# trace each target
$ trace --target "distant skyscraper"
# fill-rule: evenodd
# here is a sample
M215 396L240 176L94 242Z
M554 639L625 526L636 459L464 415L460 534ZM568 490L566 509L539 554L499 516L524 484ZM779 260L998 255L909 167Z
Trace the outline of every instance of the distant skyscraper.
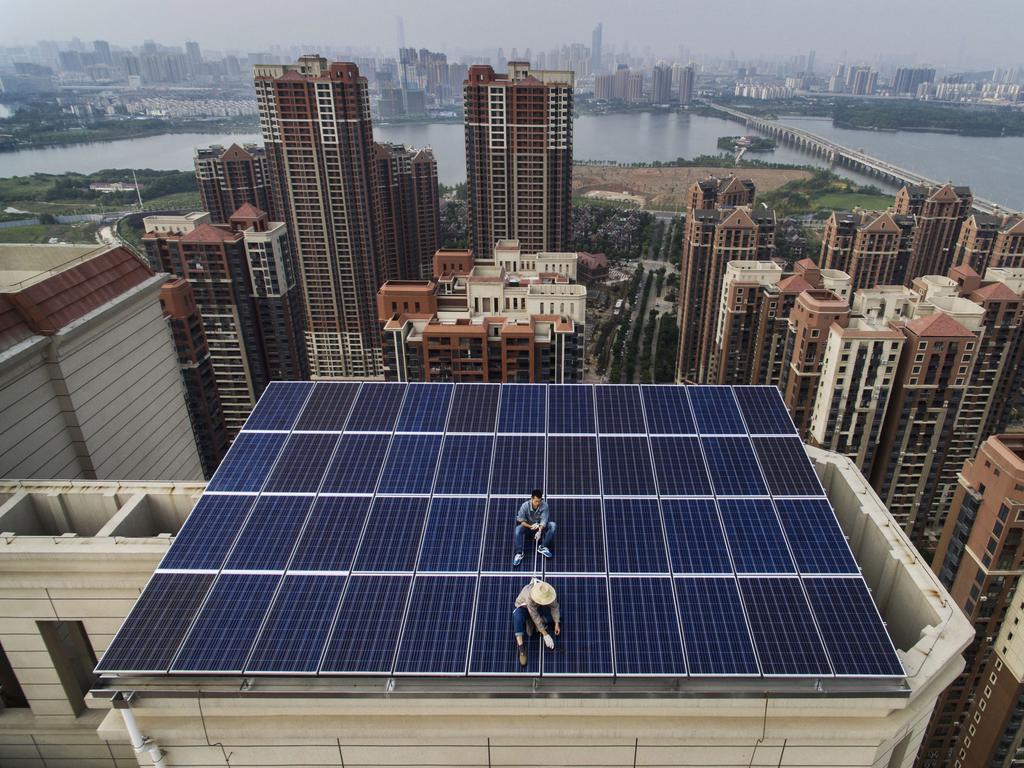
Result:
M269 381L305 379L309 376L301 334L300 294L291 271L292 262L286 224L268 221L264 213L247 204L233 214L228 224L215 225L199 216L158 216L146 218L143 242L151 261L159 263L163 271L189 280L200 312L229 436L235 436Z
M936 72L934 68L917 68L901 67L897 69L893 82L893 91L895 94L910 95L915 95L920 85L924 83L930 83L934 81Z
M97 63L104 64L109 66L113 64L112 56L109 43L103 40L96 40L93 44L95 58Z
M267 212L271 220L286 221L285 213L276 199L270 181L270 174L265 148L259 145L249 144L242 147L234 143L227 149L219 145L196 149L194 156L195 173L204 211L210 212L212 223L227 223L231 215L246 203Z
M185 45L188 62L193 76L199 75L202 71L203 60L199 43L194 41L188 41Z
M669 104L672 100L672 69L661 61L652 70L651 104Z
M591 66L592 72L596 74L603 71L603 62L602 64L603 50L602 40L603 34L603 22L598 22L592 33L591 58Z
M695 88L696 74L693 65L687 65L682 71L680 75L679 92L679 105L686 106L692 102L695 92Z
M303 56L297 64L256 66L254 76L261 121L273 183L283 187L304 294L306 343L313 375L325 377L378 376L382 374L380 336L375 303L376 291L385 278L378 242L372 130L368 86L354 63L331 63L318 56Z
M523 252L566 251L570 235L572 168L572 122L574 75L571 71L532 70L524 62L510 62L508 73L498 74L488 65L472 65L464 87L466 160L470 215L469 244L476 254L488 253L499 239L518 239Z
M807 57L806 70L806 75L813 75L814 73L815 60L816 56L816 51L812 49L809 53Z

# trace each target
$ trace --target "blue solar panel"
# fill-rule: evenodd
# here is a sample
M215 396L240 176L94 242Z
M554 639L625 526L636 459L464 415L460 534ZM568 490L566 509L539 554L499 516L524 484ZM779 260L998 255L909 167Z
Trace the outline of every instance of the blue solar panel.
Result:
M555 433L592 434L596 432L594 409L594 400L593 387L586 385L564 385L548 387L548 434Z
M786 541L770 500L766 499L719 499L718 503L727 539L737 573L796 573L795 567L786 545Z
M485 495L488 491L494 439L491 435L447 435L443 443L434 493L441 494Z
M547 439L548 461L546 492L550 495L600 495L600 480L598 474L597 451L597 438L592 436L576 436L554 436Z
M401 405L407 390L406 386L391 383L367 382L362 384L346 425L346 430L361 432L391 432L394 428Z
M683 496L708 495L712 493L711 485L704 463L699 440L695 437L651 437L650 441L657 475L659 493L663 496Z
M545 438L541 436L524 435L526 436L498 436L495 441L494 459L490 489L491 495L520 495L526 498L533 488L543 488L544 482L545 454Z
M285 568L313 501L312 496L275 496L261 495L225 563L225 568L233 570L281 570Z
M604 495L655 495L655 485L647 437L600 437L601 472Z
M359 387L355 382L317 382L294 427L297 430L328 431L341 431L344 427Z
M314 386L312 382L271 382L266 389L244 425L245 430L291 430L306 400Z
M775 435L796 434L796 431L778 388L774 386L742 386L733 388L750 435Z
M857 574L859 570L827 499L780 499L775 502L785 533L801 573L806 574L814 573Z
M553 557L544 561L543 565L547 573L606 573L604 530L600 499L549 499L552 519L556 524L555 538L551 544Z
M256 495L207 495L202 497L193 509L162 561L160 567L166 569L219 569L256 500Z
M616 675L622 676L686 676L686 669L683 646L676 611L671 578L612 578L610 582Z
M511 564L514 553L514 534L516 526L516 515L518 507L528 499L525 495L519 498L490 498L485 524L482 546L481 571L488 572L531 571L535 559L533 542L529 541L524 551L526 558L525 562L515 570Z
M864 676L903 677L905 673L875 605L863 581L858 578L806 578L804 583L833 667L837 676Z
M478 565L487 503L485 498L456 498L434 497L431 504L417 571L452 572L476 572Z
M270 610L264 627L257 640L246 668L246 672L284 672L310 674L316 673L345 580L344 576L286 576Z
M337 450L326 471L321 493L372 493L376 490L381 471L391 438L389 434L344 434L340 438Z
M544 433L546 429L546 393L548 388L544 385L522 384L510 384L502 386L498 419L498 433Z
M731 387L723 386L693 386L686 388L698 431L704 435L746 435L746 429Z
M251 433L241 432L234 441L231 448L207 486L207 491L255 492L260 490L287 437L283 434Z
M414 568L417 552L419 548L429 499L416 497L376 497L371 507L366 526L353 566L353 570L366 572L387 571L411 572Z
M748 496L767 495L767 490L762 479L758 464L748 438L744 437L713 437L700 439L716 495L733 495Z
M530 579L525 576L484 576L480 578L479 594L470 655L469 670L471 674L528 674L535 675L539 673L541 653L540 634L535 631L532 637L523 638L527 647L528 665L520 668L514 636L513 617L514 603L517 596Z
M696 427L690 409L685 387L674 385L661 385L657 386L645 386L641 388L648 430L652 434L696 434Z
M678 499L662 501L662 509L673 573L703 574L732 573L733 570L716 506L712 499Z
M396 434L393 439L386 463L382 472L378 492L385 493L427 494L431 492L436 471L442 436L431 434Z
M665 540L657 501L646 499L607 499L604 506L607 535L607 547L610 573L669 573L669 566Z
M202 672L241 673L249 653L281 577L276 575L222 574L215 583L171 667L173 672Z
M196 615L215 577L212 573L158 573L154 575L110 644L96 668L97 672L116 670L139 672L165 672L169 667L177 649Z
M263 489L266 492L314 493L318 491L327 467L339 438L336 434L312 433L308 434L293 434L282 451Z
M824 491L811 464L801 440L795 437L758 437L752 438L753 445L771 493L777 496L825 496Z
M465 674L467 664L469 634L477 580L475 576L419 576L415 578L408 616L398 652L395 668L395 674Z
M405 384L319 382L271 385L252 422L238 438L97 669L104 672L338 675L726 675L900 677L902 669L840 528L775 388L762 388ZM534 575L549 579L559 592L565 630L552 653L531 639L529 666L520 672L512 630L512 601ZM534 486L545 489L557 529L550 560L539 556L533 536L526 537L523 563L512 566L516 512Z
M321 666L321 674L343 673L348 674L391 674L412 576L354 575L348 578L337 620L332 629Z
M598 431L602 434L642 434L646 432L639 388L631 385L597 385L595 389L597 412Z
M759 670L738 590L734 578L678 578L674 580L678 599L688 667L691 675L759 675Z
M289 566L291 571L345 571L351 568L354 553L367 518L372 496L352 497L331 497L319 496L316 501L298 541L293 558Z
M458 384L455 389L451 410L447 426L447 432L493 433L496 427L497 409L501 386L492 384Z
M562 628L561 634L556 638L556 648L554 652L545 650L543 654L542 674L546 676L605 676L612 674L612 644L609 623L608 588L606 578L578 577L558 577L550 580L555 588L560 607Z
M396 432L443 432L448 416L448 408L454 386L450 384L432 383L409 384L408 390L397 420Z
M739 581L742 598L749 620L762 672L765 676L831 676L831 667L810 615L809 609L798 578L744 578Z

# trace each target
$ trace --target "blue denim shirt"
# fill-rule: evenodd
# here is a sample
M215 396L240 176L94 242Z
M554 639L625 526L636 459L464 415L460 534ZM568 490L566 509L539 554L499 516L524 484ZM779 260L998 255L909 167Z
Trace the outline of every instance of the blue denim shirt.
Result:
M549 509L547 501L543 499L538 508L534 510L532 504L532 500L528 499L519 507L516 518L517 523L527 522L532 525L539 523L546 526L549 520Z

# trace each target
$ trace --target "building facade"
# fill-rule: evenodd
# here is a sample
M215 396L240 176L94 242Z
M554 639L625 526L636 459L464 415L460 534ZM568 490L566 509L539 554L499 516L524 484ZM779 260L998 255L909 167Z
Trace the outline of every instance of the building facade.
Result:
M988 214L974 213L963 223L957 243L953 262L955 266L968 265L980 274L985 274L989 268L1024 268L1024 219L1018 216L997 216Z
M263 211L274 221L287 221L278 196L273 192L265 148L254 144L241 145L233 144L226 149L219 145L196 149L194 156L194 167L203 210L210 213L212 223L221 224L226 223L234 212L247 203Z
M205 477L210 479L227 450L229 442L224 412L220 401L212 359L203 326L202 318L189 282L181 278L173 278L164 283L160 291L161 306L172 332L182 381L185 387L187 405Z
M901 188L895 198L893 213L900 215L913 215L915 219L915 230L911 256L904 281L908 286L914 278L925 275L945 275L952 265L957 243L963 223L972 212L973 197L968 187L946 184L936 188L917 185L908 185Z
M775 218L774 211L747 207L691 210L686 218L681 255L679 301L680 344L676 378L678 382L707 383L710 379L713 363L719 304L726 265L731 261L769 261L774 255Z
M921 768L1011 766L1020 758L1024 709L1021 705L1018 620L1022 612L1019 586L1024 569L1024 441L1020 434L991 436L983 443L975 457L964 464L932 566L954 601L973 625L977 636L965 652L966 669L941 696L920 752L918 764Z
M291 248L285 223L268 221L265 213L247 204L234 213L227 225L215 225L194 217L165 217L144 220L147 231L142 240L151 261L159 263L164 271L189 281L202 318L228 434L233 439L269 381L307 379L309 371L303 341L299 291L292 270Z
M288 215L305 310L304 334L312 375L322 377L381 376L380 337L374 297L385 276L377 226L377 191L368 84L354 63L331 63L318 56L305 56L293 65L255 65L254 80L269 168L275 184L280 184Z
M855 211L851 212L833 212L825 227L819 261L822 268L842 270L851 276L853 290L881 285L903 284L911 258L915 221L913 215L899 215L886 212Z
M464 88L466 165L469 200L469 247L478 253L487 253L499 239L519 239L524 252L565 252L569 246L570 230L573 143L572 123L574 75L571 71L531 70L527 63L509 61L507 73L498 74L488 65L471 66Z
M401 145L374 143L374 155L379 193L380 244L386 279L422 279L430 277L433 254L438 250L440 229L437 166L432 151L428 149L409 149Z
M438 251L434 260L434 279L423 281L388 281L378 292L379 317L382 324L386 379L394 381L426 381L575 383L583 380L587 288L576 282L577 253L523 254L514 241L501 241L490 259L476 260L470 251Z
M81 480L127 479L161 481L202 479L203 473L191 425L172 335L160 306L160 290L167 276L155 274L126 248L106 246L0 245L0 473L6 477Z

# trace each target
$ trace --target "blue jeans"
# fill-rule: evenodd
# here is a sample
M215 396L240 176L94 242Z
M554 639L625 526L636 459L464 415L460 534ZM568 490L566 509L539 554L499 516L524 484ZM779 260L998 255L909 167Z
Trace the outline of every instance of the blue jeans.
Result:
M524 606L515 608L513 615L514 632L517 637L521 637L526 634L527 624L532 622L528 609ZM544 622L545 629L552 626L553 622L549 606L538 606L538 610Z
M536 533L525 527L517 521L514 534L515 550L515 554L523 554L525 536L529 533L532 537ZM540 546L549 547L554 537L556 529L556 523L549 521L544 528L544 534L540 543Z

